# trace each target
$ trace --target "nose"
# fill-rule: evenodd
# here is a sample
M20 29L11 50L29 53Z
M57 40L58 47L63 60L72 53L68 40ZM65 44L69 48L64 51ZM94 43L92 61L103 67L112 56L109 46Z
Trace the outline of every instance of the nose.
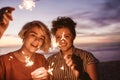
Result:
M41 42L41 39L37 37L36 36L35 41L40 42Z
M39 37L38 39L36 36L35 41L39 41Z
M65 39L64 35L62 35L61 40L63 43L65 40Z
M65 40L64 36L63 38L62 36L61 40Z
M61 39L61 42L65 42L65 39Z

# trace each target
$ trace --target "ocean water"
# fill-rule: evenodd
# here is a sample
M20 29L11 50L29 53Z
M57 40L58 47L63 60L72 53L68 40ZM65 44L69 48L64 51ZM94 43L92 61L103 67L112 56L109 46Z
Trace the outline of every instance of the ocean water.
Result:
M106 43L102 44L92 44L80 45L82 46L78 45L75 47L81 48L90 52L101 62L112 61L120 61L120 43L114 43L108 44L110 43Z
M106 44L108 43L104 44L76 44L75 47L83 49L88 51L92 53L100 62L113 61L118 61L119 60L120 62L120 44L116 43ZM0 47L0 55L7 54L9 52L15 51L16 50L20 48L20 46L15 46L13 47ZM45 55L46 57L46 58L51 55L52 55L54 51L51 52Z

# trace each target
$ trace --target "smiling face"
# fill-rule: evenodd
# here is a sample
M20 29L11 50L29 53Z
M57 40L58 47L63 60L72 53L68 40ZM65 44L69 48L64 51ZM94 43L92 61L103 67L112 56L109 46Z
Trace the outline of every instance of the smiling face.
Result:
M60 48L62 52L66 52L70 50L71 48L72 50L73 45L73 41L74 39L72 34L68 28L66 28L62 27L64 28L59 28L56 32L55 36L56 38L56 42L59 43L59 48Z
M42 28L40 28L36 26L36 27L31 28L26 34L23 41L24 41L23 45L23 49L27 51L27 52L31 52L32 53L36 51L41 48L43 44L45 39L43 31L40 29Z

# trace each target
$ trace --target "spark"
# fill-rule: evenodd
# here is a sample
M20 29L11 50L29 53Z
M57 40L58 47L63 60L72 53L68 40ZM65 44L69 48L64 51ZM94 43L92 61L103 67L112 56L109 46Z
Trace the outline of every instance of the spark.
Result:
M54 62L53 62L49 65L48 69L48 73L51 75L53 75L53 73L54 67L53 69L54 65ZM64 70L64 66L61 66L60 69L63 70ZM56 56L55 57L56 59Z
M62 45L59 44L59 42L60 41L56 42L56 38L53 36L52 35L52 39L51 42L52 40L52 45L51 50L56 50L60 48L58 47ZM60 39L63 43L65 39L66 40L65 36L65 32L63 32L62 35L61 39Z
M52 67L54 64L54 62L52 62L51 65Z
M25 59L26 65L24 65L28 67L33 65L34 63L31 59L30 61L30 57L26 56L25 55ZM23 50L22 52L23 56L25 53Z
M20 10L21 9L26 8L24 9L28 10L32 11L32 8L35 7L35 0L23 0L23 2L18 6Z
M48 71L49 74L53 75L52 70L53 72L53 68L49 68Z
M24 66L28 66L26 67L31 66L32 66L34 62L30 60L30 57L26 56L25 55L25 59L26 65Z
M50 66L49 65L48 73L52 75L53 75L52 70L53 72L53 68L51 67L49 67L54 65L54 62L52 62Z
M57 43L55 37L52 37L52 48L50 49L55 50L58 48L59 44L58 41Z
M9 56L9 60L13 59L13 56Z
M64 70L64 66L61 66L60 69L63 70Z

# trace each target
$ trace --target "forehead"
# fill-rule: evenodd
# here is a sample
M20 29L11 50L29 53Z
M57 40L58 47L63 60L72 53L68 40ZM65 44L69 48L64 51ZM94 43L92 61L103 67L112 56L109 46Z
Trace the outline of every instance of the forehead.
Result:
M33 33L37 34L44 35L44 33L42 29L39 27L35 26L33 27L30 29L29 29L28 33Z
M67 28L58 28L56 32L56 35L64 33L67 34L71 34L70 30Z

